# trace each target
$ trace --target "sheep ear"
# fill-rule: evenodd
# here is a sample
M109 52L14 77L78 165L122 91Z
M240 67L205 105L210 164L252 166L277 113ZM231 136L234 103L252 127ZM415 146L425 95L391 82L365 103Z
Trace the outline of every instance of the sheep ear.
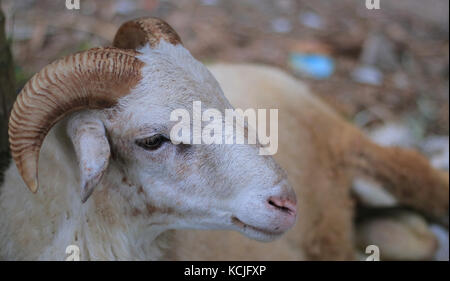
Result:
M108 165L110 156L110 147L106 137L104 125L101 121L92 114L86 112L77 114L70 119L67 127L68 133L73 143L79 166L80 173L81 195L81 199L83 203L87 200L92 193L94 189L99 183Z

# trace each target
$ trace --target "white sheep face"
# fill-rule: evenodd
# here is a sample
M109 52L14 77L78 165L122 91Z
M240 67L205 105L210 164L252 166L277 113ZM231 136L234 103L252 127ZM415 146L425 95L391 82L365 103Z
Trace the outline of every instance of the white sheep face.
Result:
M104 125L109 142L112 157L110 161L115 163L128 183L135 187L136 199L128 201L145 214L151 222L163 225L167 228L230 229L239 231L248 236L260 240L271 240L284 232L293 225L296 215L296 201L294 192L288 184L285 173L274 161L272 157L259 155L257 145L219 144L206 145L202 144L173 144L169 139L171 127L176 123L170 120L170 113L175 109L184 108L192 114L192 101L201 101L204 108L215 108L222 112L231 106L223 94L217 82L205 67L193 58L182 45L175 46L162 41L157 48L143 47L140 59L146 63L142 71L143 78L130 94L120 100L118 105L112 109L104 110L95 115ZM81 172L88 186L93 186L105 169L104 161L94 160L109 157L109 148L87 151L91 156L83 157L77 150L78 158L93 159L84 161L90 172ZM97 141L93 137L89 145L97 146L105 141L102 137ZM70 128L80 127L79 122L72 121ZM71 133L73 140L81 134ZM130 190L129 186L124 185L124 189ZM98 151L99 156L91 151ZM72 120L80 120L78 116Z

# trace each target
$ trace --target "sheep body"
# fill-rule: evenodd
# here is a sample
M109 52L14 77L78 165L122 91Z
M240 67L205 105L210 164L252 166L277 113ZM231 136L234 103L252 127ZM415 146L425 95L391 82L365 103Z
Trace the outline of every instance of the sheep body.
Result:
M290 180L296 192L299 205L299 215L296 226L275 243L273 248L246 239L234 233L200 232L179 233L179 242L177 248L181 259L200 259L205 256L214 259L232 259L236 257L243 259L355 259L354 222L354 203L350 195L352 182L359 177L369 177L381 183L385 188L386 192L404 204L415 207L424 213L441 217L448 215L448 173L441 172L432 168L424 157L415 152L398 148L383 148L373 143L364 136L362 132L344 120L332 109L312 94L304 84L282 71L269 66L246 64L216 64L208 67L216 78L230 101L237 108L279 108L279 149L275 158L287 172ZM418 244L409 244L409 248L397 249L399 253L389 255L393 258L403 257L401 251L411 253L410 259L419 259L432 256L436 248L436 239L428 234L418 239L415 230L400 235L393 233L391 237L383 242L384 247L394 246L399 240L408 239ZM382 223L379 227L372 227L369 231L357 233L359 238L368 241L371 237L390 229L384 229ZM403 222L399 220L396 228L406 229L402 224L408 225L408 221ZM367 164L366 155L380 158ZM371 192L360 196L373 197Z

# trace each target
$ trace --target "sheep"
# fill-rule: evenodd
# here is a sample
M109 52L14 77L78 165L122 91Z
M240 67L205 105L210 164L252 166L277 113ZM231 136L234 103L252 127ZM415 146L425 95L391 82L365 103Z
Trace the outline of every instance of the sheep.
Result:
M237 257L241 259L273 259L344 260L358 258L354 245L389 232L389 241L383 240L380 251L383 259L420 259L431 258L436 248L436 241L420 222L411 224L408 216L403 220L390 219L386 221L378 219L361 226L357 234L353 223L355 204L350 191L353 181L362 178L369 178L382 184L389 195L401 204L415 208L423 213L436 218L448 217L449 181L448 173L434 169L424 157L415 151L394 147L382 147L372 142L358 129L346 121L317 97L313 95L305 85L288 74L276 68L257 64L210 64L209 69L218 81L227 97L235 107L279 108L279 150L274 159L285 169L297 195L299 219L292 229L272 246L250 241L233 233L218 235L213 232L188 232L178 235L177 250L181 259L232 259ZM400 241L416 241L408 248L402 247ZM380 201L374 195L366 192L369 199Z
M65 251L78 247L80 256L73 259L92 260L151 260L170 259L173 249L170 245L171 229L226 229L238 231L250 238L267 241L277 238L293 226L296 218L296 197L287 180L286 174L271 156L259 154L260 144L195 145L184 142L175 145L170 132L174 123L169 118L173 110L182 108L192 113L192 101L201 101L204 106L223 112L231 107L213 76L183 46L179 37L167 23L158 19L148 18L135 20L123 24L115 38L116 47L96 48L65 57L48 65L30 79L18 96L10 114L9 133L11 153L15 163L7 169L0 197L0 258L10 260L62 260L67 258ZM23 192L26 185L32 192Z
M414 152L393 148L382 148L372 143L357 129L344 121L300 83L281 71L258 65L217 65L208 67L214 76L188 53L177 34L164 21L149 18L130 21L120 27L111 48L98 48L67 57L48 66L31 79L18 98L11 114L10 129L11 150L17 167L12 164L7 171L0 196L0 258L5 259L64 259L66 246L74 244L80 247L81 258L93 260L164 259L172 260L181 259L355 259L352 217L353 207L349 188L354 177L361 175L378 179L401 202L437 217L448 214L448 175L432 169L423 157ZM194 100L200 100L205 104L221 110L232 107L280 108L280 144L275 159L287 173L270 157L258 155L256 145L175 146L166 140L158 136L155 151L143 150L140 145L154 147L154 136L167 135L167 118L161 118L177 107L186 107ZM43 186L37 194L25 193L22 189L26 184L32 191L37 192L37 163L39 154L39 185ZM279 237L289 229L283 237L270 243L261 243L244 238L268 241ZM206 229L232 230L236 232L211 232ZM299 213L295 226L297 200Z

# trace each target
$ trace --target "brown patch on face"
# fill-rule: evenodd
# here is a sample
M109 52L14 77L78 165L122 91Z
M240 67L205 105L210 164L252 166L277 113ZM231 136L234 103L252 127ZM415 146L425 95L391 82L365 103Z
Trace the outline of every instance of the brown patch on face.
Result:
M146 211L146 215L148 215L150 216L154 214L164 214L168 215L175 214L176 212L173 208L169 207L165 208L158 208L153 205L149 203L146 203L145 205Z
M112 46L124 49L136 49L143 46L148 42L153 49L161 40L162 39L174 45L181 44L181 40L179 36L171 26L161 19L155 18L142 18L130 21L123 24L116 33Z
M150 215L158 211L158 209L152 205L148 203L146 203L145 207L146 205L147 214Z
M136 217L136 216L140 216L142 214L141 210L137 209L138 208L133 208L131 212L131 216Z
M122 179L122 183L123 185L127 185L129 187L133 187L134 185L130 182L128 180L126 176L123 176Z

